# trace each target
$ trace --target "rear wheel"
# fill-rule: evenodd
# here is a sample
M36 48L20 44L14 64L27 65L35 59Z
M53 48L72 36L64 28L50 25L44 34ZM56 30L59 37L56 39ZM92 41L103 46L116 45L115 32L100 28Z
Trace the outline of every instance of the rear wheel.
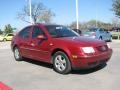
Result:
M102 35L101 37L100 35L99 40L103 40Z
M53 62L54 70L59 73L62 74L66 74L70 72L71 70L71 66L68 56L63 52L60 51L56 52L53 56Z
M16 61L22 61L22 59L23 59L21 55L18 47L15 47L14 50L14 57Z

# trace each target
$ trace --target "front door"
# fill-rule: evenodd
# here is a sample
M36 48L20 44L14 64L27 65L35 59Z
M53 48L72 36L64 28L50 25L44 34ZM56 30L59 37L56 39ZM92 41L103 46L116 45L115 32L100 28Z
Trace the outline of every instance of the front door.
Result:
M34 26L33 30L32 31L32 37L30 45L31 45L31 52L34 58L38 60L46 62L50 62L50 41L47 37L45 33L41 28L40 26ZM40 35L45 35L43 36L47 38L45 39L40 39L36 38Z

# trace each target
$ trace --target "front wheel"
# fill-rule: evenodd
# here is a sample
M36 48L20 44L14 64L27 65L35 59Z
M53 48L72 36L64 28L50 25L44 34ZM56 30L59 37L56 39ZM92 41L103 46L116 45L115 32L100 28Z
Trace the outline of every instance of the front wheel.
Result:
M53 56L53 62L54 70L59 73L62 74L66 74L70 72L71 70L71 66L68 56L63 52L60 51L56 52Z
M22 61L23 58L22 57L20 54L20 52L17 46L16 48L15 46L14 51L14 57L16 61Z

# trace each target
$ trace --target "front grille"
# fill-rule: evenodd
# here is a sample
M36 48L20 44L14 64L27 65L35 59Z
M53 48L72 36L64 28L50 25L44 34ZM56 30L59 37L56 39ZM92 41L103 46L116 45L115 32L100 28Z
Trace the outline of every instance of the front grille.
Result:
M97 50L101 52L104 52L108 50L108 46L106 45L101 46L97 47Z

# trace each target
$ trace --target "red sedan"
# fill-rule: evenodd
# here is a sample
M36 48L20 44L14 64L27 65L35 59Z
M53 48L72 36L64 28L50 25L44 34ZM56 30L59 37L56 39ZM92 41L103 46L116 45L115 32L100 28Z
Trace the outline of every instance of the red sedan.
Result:
M40 24L36 24L27 27L23 29L13 37L13 39L11 43L12 51L13 49L14 56L17 61L21 61L24 57L36 60L53 64L54 68L54 70L58 72L58 73L65 74L69 72L73 69L86 69L93 68L100 65L104 64L110 59L112 54L112 50L107 44L105 41L92 39L80 36L77 33L70 29L64 26L60 25L48 25Z

